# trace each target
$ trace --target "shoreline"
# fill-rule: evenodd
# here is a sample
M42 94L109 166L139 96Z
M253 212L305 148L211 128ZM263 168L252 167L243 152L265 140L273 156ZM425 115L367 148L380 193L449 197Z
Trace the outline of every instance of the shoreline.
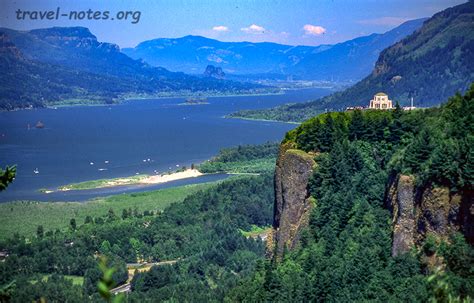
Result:
M172 95L142 96L139 95L135 96L125 96L117 98L117 103L108 104L106 103L93 103L87 102L87 99L83 99L77 100L80 102L74 103L72 102L68 104L67 102L76 99L65 99L56 103L52 102L52 103L47 102L41 107L14 108L9 110L1 109L0 108L0 112L8 112L28 110L47 109L70 108L76 107L103 106L114 106L122 104L127 101L140 100L170 99L171 98L186 98L190 96L189 94L175 94L177 95L170 94ZM223 97L240 97L263 96L284 95L285 91L281 89L279 92L257 93L253 94L249 93L237 94L236 93L230 94L215 94L201 95L206 98Z
M235 97L258 96L281 95L286 94L284 90L280 89L280 91L276 92L259 93L255 93L253 94L249 93L235 94L237 93L229 94L207 94L209 95L203 94L199 96L208 98L223 97ZM126 97L122 99L120 99L120 102L135 100L149 100L158 99L181 98L186 98L190 97L189 94L176 94L178 95L158 96L148 96Z
M106 179L92 180L64 185L59 187L55 190L43 190L42 192L46 194L57 192L61 192L81 190L87 190L107 188L112 188L121 186L140 185L153 185L191 178L199 177L205 175L196 169L188 169L183 171L175 172L169 174L153 175L144 175L125 177Z
M268 122L283 123L299 125L303 122L287 121L274 120L266 119L251 118L243 117L235 116L237 117L225 115L227 116L223 116L223 118L230 119L238 119L252 121Z
M0 112L7 112L27 110L48 109L53 109L74 107L105 106L114 106L122 104L127 101L140 100L168 99L171 98L185 98L189 97L189 94L181 94L177 93L177 94L149 96L142 96L138 95L134 96L121 96L116 99L117 103L108 104L99 102L93 103L87 102L87 99L65 99L56 103L52 102L47 102L41 107L34 107L6 109L0 109ZM334 87L315 86L311 87L293 87L289 88L283 87L276 87L280 90L277 92L255 93L244 93L240 94L236 93L226 94L207 94L201 95L207 98L222 97L241 97L264 96L285 95L287 91L298 90L316 89L314 88L323 89L334 90ZM277 120L252 119L248 118L250 120L274 122L282 122ZM70 101L77 100L77 104ZM296 122L284 122L285 123L298 123Z
M48 109L65 108L71 107L90 106L114 106L122 104L125 102L132 102L135 100L150 100L161 99L182 98L186 98L190 96L186 94L176 94L178 95L144 96L128 96L117 99L117 103L108 104L106 103L86 103L88 102L80 103L82 102L68 104L64 104L60 103L56 104L55 103L47 104L43 107ZM286 94L284 90L280 90L279 92L258 93L252 94L248 93L238 94L216 94L202 95L207 98L226 97L241 97L264 96L282 95ZM15 110L38 109L36 108L24 108L22 109L15 109ZM184 104L177 104L180 105L186 105ZM67 102L69 100L63 100ZM204 104L210 104L209 102Z
M161 184L204 176L218 174L224 174L236 176L243 175L257 176L262 174L258 173L232 172L201 173L198 169L188 169L183 171L173 172L168 174L152 175L144 175L103 179L90 180L76 183L73 183L61 186L55 189L39 189L38 191L44 194L48 194L60 192L77 191L102 189L109 188L115 188L123 186L148 186Z

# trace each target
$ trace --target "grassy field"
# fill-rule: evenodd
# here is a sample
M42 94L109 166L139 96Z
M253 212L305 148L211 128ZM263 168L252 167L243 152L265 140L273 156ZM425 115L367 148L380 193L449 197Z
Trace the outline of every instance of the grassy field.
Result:
M75 285L82 286L84 281L84 278L81 276L68 275L64 275L63 277L68 280L69 280ZM51 274L43 274L45 275L41 275L41 281L46 282L51 276ZM33 279L31 282L36 283L38 280Z
M148 175L141 174L143 175L138 175L134 176L119 178L104 179L100 179L69 184L58 188L60 190L83 190L101 188L105 187L112 186L111 184L121 185L138 184L140 180L147 177Z
M138 175L123 177L104 179L99 179L86 181L77 183L73 183L61 186L56 189L60 191L77 190L84 190L127 185L135 185L144 183L149 184L147 180L149 178L160 177L157 175L140 174ZM183 174L190 170L183 166L183 167L174 171L170 171L161 173L160 176L177 177L173 180L178 180L182 178L193 177L195 176L183 176ZM56 190L42 189L41 188L41 192L55 191ZM164 180L161 182L169 182Z
M113 209L116 215L120 216L123 209L137 209L141 212L146 210L151 211L162 210L173 203L182 202L186 196L195 192L211 187L220 181L176 187L154 191L128 194L124 194L95 199L87 202L45 202L21 201L6 203L0 203L0 240L11 237L15 233L28 237L33 236L36 232L37 226L42 225L45 231L69 228L70 218L75 218L78 225L83 224L86 216L97 217L106 215L109 209Z
M261 235L269 232L272 228L271 226L265 226L263 227L255 225L252 225L252 227L250 231L248 231L240 230L241 234L246 237L248 238L250 237L255 238Z

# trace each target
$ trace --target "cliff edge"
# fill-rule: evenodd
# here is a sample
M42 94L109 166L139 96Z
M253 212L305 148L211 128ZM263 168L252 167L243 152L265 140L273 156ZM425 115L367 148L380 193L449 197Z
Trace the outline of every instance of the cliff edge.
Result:
M399 175L390 180L388 186L386 200L386 206L392 213L393 223L392 250L392 255L395 256L408 252L414 245L420 246L429 234L439 238L447 239L450 234L456 231L462 232L469 243L474 244L474 196L472 191L467 190L455 193L450 192L449 188L430 186L419 188L415 187L415 179L413 176Z
M316 163L313 155L297 149L290 143L281 144L279 155L276 164L274 181L275 185L275 195L274 216L273 229L268 249L269 254L279 259L283 256L286 249L291 250L296 246L299 240L299 233L303 227L307 226L310 212L314 203L310 196L307 188L309 179L311 176Z

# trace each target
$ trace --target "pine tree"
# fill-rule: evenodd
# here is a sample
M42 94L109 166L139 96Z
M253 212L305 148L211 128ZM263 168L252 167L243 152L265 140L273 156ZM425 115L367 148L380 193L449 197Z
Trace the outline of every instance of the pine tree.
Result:
M36 233L38 238L43 238L44 234L44 229L42 225L39 225L37 228L37 229Z
M352 115L352 117L351 121L349 125L349 138L352 142L354 140L358 140L362 139L365 133L365 120L363 114L361 110L355 110Z
M92 217L88 215L89 216L86 216L84 223L86 224L93 223L93 221Z
M468 136L468 137L465 144L466 148L465 155L465 160L461 168L461 176L462 182L468 189L473 190L474 188L474 136Z
M108 215L107 216L109 221L115 220L116 218L116 216L113 209L111 207L108 211Z
M325 123L322 125L321 130L318 136L319 138L319 147L320 151L325 152L330 151L333 145L334 141L334 120L330 114L328 114L325 119Z
M424 129L414 138L412 142L407 148L405 156L405 168L407 168L413 173L420 173L421 166L429 159L432 149L433 151L433 146L431 141L430 134L427 130Z
M72 218L70 221L70 226L73 231L75 231L77 228L77 226L75 218Z

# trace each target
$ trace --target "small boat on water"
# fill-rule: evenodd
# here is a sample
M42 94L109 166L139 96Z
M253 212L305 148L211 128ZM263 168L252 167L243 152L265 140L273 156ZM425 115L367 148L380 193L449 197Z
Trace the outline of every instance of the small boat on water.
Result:
M39 172L38 168L34 168L36 169L33 171L35 174L39 174Z
M40 121L39 120L35 126L35 128L39 129L43 129L45 126L43 122Z

